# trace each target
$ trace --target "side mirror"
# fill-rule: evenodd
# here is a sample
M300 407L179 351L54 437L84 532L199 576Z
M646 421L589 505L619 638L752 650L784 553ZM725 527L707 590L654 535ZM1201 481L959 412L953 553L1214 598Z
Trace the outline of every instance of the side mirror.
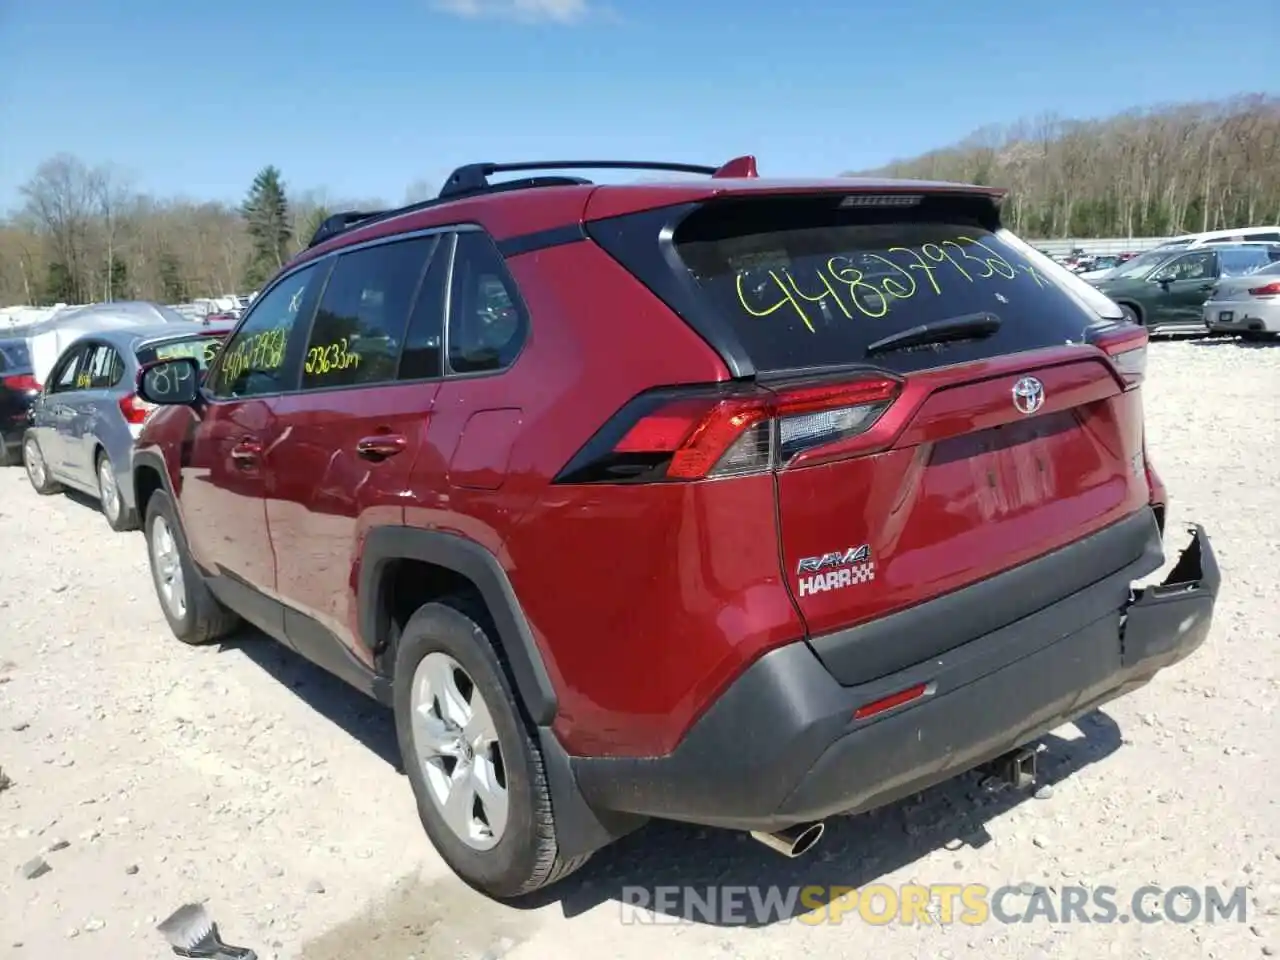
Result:
M1153 278L1155 281L1163 286L1166 286L1171 283L1177 278L1171 273L1162 273Z
M138 395L143 401L157 405L191 405L198 399L201 379L199 365L193 358L182 357L155 362L144 367L140 374L138 384Z

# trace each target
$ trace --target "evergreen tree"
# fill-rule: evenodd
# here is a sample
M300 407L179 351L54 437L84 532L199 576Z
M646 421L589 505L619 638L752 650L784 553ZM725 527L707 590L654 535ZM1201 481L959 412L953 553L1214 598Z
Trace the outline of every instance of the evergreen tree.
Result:
M186 285L182 275L182 268L178 257L172 251L165 251L160 255L158 265L159 278L163 293L163 297L167 303L183 303L187 298Z
M48 264L44 289L44 297L47 303L63 303L74 304L79 302L78 292L71 271L65 263L55 260Z
M253 249L246 269L246 282L255 290L288 260L291 234L288 202L280 170L270 164L257 174L240 211L246 223Z

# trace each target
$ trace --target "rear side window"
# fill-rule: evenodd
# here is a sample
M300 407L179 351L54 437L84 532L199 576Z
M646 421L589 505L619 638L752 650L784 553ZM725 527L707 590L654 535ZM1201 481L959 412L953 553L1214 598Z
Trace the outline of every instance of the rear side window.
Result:
M478 231L458 233L451 282L448 329L448 356L450 369L456 373L476 373L500 370L511 364L523 345L527 328L527 316L500 253L487 235Z
M848 198L818 197L728 201L708 204L688 217L675 232L675 246L703 296L732 327L757 370L766 372L866 362L868 344L916 326L972 315L990 314L1000 319L998 331L986 338L878 355L873 362L900 369L937 365L1044 347L1080 338L1086 326L1099 319L1066 292L1040 264L1000 238L988 200L927 198L912 205L857 196Z
M1273 257L1266 248L1249 250L1224 250L1220 253L1221 271L1222 276L1227 277L1245 275L1273 262Z
M157 361L180 358L189 358L195 360L201 371L206 370L221 348L223 337L201 335L164 341L160 343L147 343L140 346L135 353L140 364L146 364Z
M120 381L124 372L123 360L114 348L106 344L97 344L92 347L86 365L79 378L82 387L96 390L114 388Z
M29 349L25 341L19 340L0 341L0 372L31 369L31 361Z
M302 388L306 390L381 383L395 379L412 306L437 237L429 236L373 246L339 256L323 292L311 330L303 362Z

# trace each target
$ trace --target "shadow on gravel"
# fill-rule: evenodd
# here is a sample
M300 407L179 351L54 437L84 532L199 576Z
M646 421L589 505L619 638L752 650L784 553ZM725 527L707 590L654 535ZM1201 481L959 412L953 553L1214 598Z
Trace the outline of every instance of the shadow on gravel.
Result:
M811 853L794 861L772 852L744 834L656 821L597 854L582 870L556 885L513 906L535 908L559 901L565 917L575 917L608 901L616 901L621 915L637 905L694 922L731 925L700 913L710 887L755 887L766 908L758 917L751 893L738 890L733 925L765 926L813 911L826 903L827 897L788 901L789 889L807 886L861 888L939 848L957 852L981 848L991 841L985 824L1024 802L1035 802L1030 794L1005 787L989 792L975 771L898 803L867 814L829 819L824 837ZM1075 722L1084 736L1070 741L1049 734L1038 741L1047 748L1038 756L1039 786L1053 786L1115 752L1123 742L1120 729L1108 715L1096 710ZM654 887L693 887L692 897L678 897L666 912ZM769 887L778 887L781 900L768 901ZM719 911L719 900L710 899L712 911Z
M316 711L342 729L399 772L403 773L391 712L295 652L252 628L245 628L220 646L221 651L238 651Z
M1024 802L1036 802L1030 794L1005 787L989 791L978 772L971 772L899 803L863 815L829 819L824 838L810 855L793 861L772 852L744 834L656 821L595 855L584 868L546 890L504 905L488 901L494 918L558 904L566 917L572 918L614 900L623 911L648 893L650 909L659 909L654 887L691 887L705 898L707 887L756 887L763 898L771 887L781 888L782 901L766 916L754 917L750 899L739 899L737 910L749 926L765 926L815 910L818 901L785 903L789 887L862 887L937 850L979 849L992 840L984 825ZM308 704L401 772L391 713L290 650L251 630L223 646L239 651ZM1115 752L1123 743L1120 729L1108 715L1096 709L1075 722L1083 736L1070 741L1050 734L1039 741L1044 747L1038 758L1038 785L1051 787ZM695 909L688 920L713 923ZM687 901L677 903L677 917L690 909ZM465 895L472 895L459 881L449 880ZM411 901L400 912L413 913ZM423 910L430 899L423 890ZM431 897L446 895L437 889Z

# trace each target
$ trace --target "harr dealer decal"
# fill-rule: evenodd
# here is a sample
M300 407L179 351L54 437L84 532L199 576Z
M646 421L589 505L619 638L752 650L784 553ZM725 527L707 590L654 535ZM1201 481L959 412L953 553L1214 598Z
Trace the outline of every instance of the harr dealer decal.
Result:
M851 547L845 550L801 559L797 567L799 596L803 597L871 581L875 579L875 566L871 556L869 543L856 547Z

